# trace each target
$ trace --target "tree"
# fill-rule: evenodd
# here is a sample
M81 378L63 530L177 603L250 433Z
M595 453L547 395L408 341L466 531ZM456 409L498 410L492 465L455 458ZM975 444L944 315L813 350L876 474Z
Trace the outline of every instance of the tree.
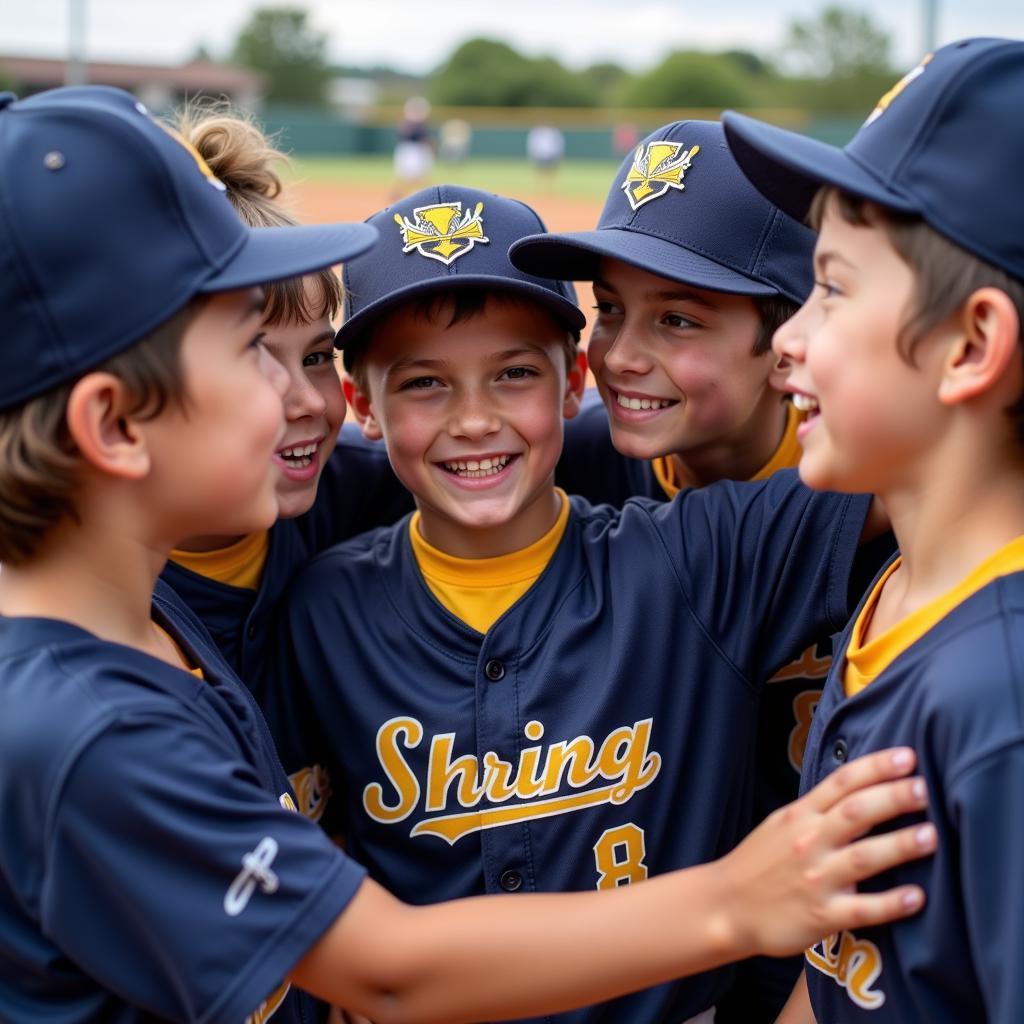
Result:
M430 99L438 105L507 106L594 106L599 99L586 80L570 71L551 57L527 58L503 42L477 37L461 44L433 75L429 92Z
M864 75L892 75L890 57L891 41L887 33L874 25L869 17L861 12L832 6L824 9L816 19L804 21L791 21L783 48L784 55L794 62L798 70L812 77L838 79Z
M308 11L293 7L267 7L255 11L238 36L233 51L233 60L237 63L257 70L265 74L267 85L266 99L282 102L318 105L324 105L326 86L331 74L326 57L327 35L314 31L307 23Z
M798 103L818 112L866 115L879 97L893 84L896 76L890 64L891 40L885 32L874 25L865 14L837 7L827 7L815 20L791 22L782 55L789 67L803 72L804 78L791 80Z
M632 78L629 72L619 65L611 62L592 64L579 73L579 77L586 83L598 104L610 105L614 97L624 91L625 83Z
M629 107L721 108L751 105L755 95L743 74L732 59L720 55L695 51L680 51L669 55L658 67L638 77L626 87L621 98L622 105Z

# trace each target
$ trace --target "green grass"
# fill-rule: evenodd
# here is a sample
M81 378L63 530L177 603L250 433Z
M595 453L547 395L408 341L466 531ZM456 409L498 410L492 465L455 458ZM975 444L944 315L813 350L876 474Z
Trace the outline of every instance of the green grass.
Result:
M546 192L568 197L600 201L604 198L617 170L617 162L593 160L566 161L556 171L553 178L543 179L527 160L493 158L489 159L472 159L458 165L437 161L431 179L437 183L448 182L511 195ZM348 156L344 157L309 157L295 160L287 177L314 182L346 184L389 184L392 178L391 157Z

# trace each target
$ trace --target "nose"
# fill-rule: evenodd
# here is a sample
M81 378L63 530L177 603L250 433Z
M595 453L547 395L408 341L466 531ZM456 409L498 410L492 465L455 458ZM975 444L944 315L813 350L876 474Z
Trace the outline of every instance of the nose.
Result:
M293 375L289 375L287 390L284 396L285 417L290 421L296 421L305 418L316 418L322 416L327 406L326 398L302 370ZM334 382L340 393L342 384L339 379Z
M816 314L812 309L813 297L791 317L777 328L772 339L772 349L778 360L778 366L787 368L794 363L804 362L806 353L806 333Z
M603 365L612 375L641 375L650 371L651 365L649 353L637 327L626 318L613 338L607 341L594 338L588 348L588 353L594 373L598 375Z
M498 432L501 427L501 419L483 391L476 389L465 392L458 397L451 412L448 429L451 436L477 440Z

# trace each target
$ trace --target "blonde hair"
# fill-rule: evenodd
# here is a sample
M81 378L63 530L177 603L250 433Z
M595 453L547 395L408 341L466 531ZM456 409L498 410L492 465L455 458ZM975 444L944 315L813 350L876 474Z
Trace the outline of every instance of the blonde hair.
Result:
M294 226L298 223L289 213L282 200L283 183L275 167L289 163L287 155L277 148L251 116L239 112L225 102L191 102L177 113L173 126L183 138L196 149L225 188L228 197L241 219L251 228ZM264 322L273 326L285 323L310 323L323 317L334 319L340 310L342 293L339 278L329 267L301 277L272 282L265 286Z

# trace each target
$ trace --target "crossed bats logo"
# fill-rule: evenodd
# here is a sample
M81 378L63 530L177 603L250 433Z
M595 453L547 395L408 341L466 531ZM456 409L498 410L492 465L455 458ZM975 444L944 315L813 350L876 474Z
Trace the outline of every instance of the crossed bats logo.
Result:
M664 141L653 141L637 147L632 164L621 187L634 211L645 203L666 194L670 188L684 190L683 176L690 168L693 158L699 153L700 147L696 145L687 151L683 143Z
M478 202L473 210L462 211L462 203L457 201L414 208L413 213L414 221L395 213L394 220L400 229L404 243L403 254L415 251L428 258L438 260L447 265L471 250L476 243L488 243L489 239L484 233L482 214L484 203Z

